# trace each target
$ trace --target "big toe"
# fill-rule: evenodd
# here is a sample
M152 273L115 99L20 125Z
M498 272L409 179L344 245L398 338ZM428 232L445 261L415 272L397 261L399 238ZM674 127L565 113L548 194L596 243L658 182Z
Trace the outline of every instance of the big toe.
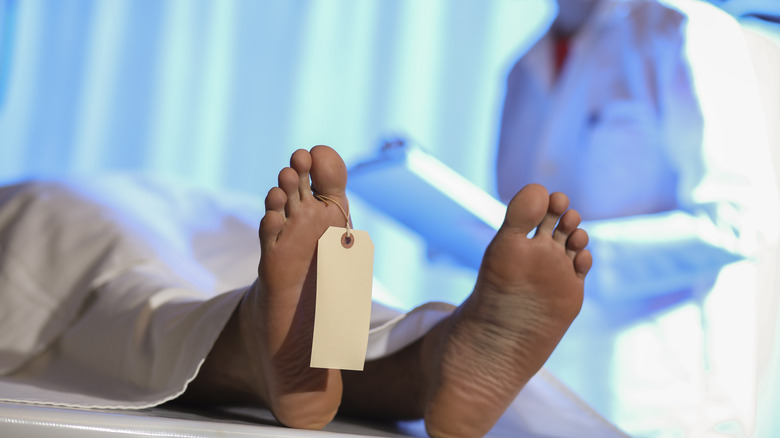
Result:
M326 195L333 195L340 196L345 193L347 181L347 169L345 163L337 152L328 146L318 145L311 149L311 172L312 188L318 193Z
M549 199L549 195L547 191L543 186L536 184L529 184L519 191L509 203L502 228L523 234L527 234L541 223L547 214Z

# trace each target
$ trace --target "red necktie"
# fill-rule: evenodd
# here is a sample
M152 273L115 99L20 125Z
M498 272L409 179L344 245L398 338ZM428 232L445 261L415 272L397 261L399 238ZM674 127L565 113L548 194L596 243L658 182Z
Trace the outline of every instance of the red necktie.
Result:
M554 58L555 64L555 74L556 78L559 77L568 54L569 48L569 42L570 42L568 37L555 37L555 54Z

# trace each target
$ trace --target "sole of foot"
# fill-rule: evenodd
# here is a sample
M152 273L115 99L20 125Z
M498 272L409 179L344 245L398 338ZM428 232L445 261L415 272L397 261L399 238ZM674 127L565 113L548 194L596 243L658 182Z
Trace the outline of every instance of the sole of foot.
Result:
M581 216L574 210L568 210L569 199L559 192L551 195L541 186L529 185L519 192L508 206L505 221L486 251L473 292L453 314L434 329L439 332L424 349L431 352L426 362L431 364L431 383L425 415L426 428L432 437L480 437L487 433L533 375L541 368L579 312L582 304L584 280L592 264L591 254L585 248L588 241L587 232L578 228Z
M294 428L320 429L334 418L341 400L342 384L340 370L310 368L316 281L316 248L318 240L329 226L345 226L345 216L335 202L348 211L346 194L347 170L340 156L328 146L315 146L311 151L299 150L292 155L290 167L282 169L278 176L279 185L270 190L266 198L266 212L259 226L261 257L258 269L258 279L244 298L238 310L241 331L245 349L255 367L250 373L254 379L253 390L281 423ZM325 194L332 202L319 201L313 193Z

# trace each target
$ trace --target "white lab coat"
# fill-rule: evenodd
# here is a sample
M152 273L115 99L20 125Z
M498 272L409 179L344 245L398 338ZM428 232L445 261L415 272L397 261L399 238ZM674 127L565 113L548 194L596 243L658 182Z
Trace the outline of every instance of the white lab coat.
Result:
M586 222L595 263L588 282L591 294L618 299L639 297L689 289L694 285L711 282L723 265L755 253L761 243L776 240L777 202L767 146L766 131L749 56L738 24L723 12L693 1L659 2L651 0L603 0L592 17L571 41L569 57L557 82L554 77L552 36L544 34L511 70L508 80L497 162L498 192L505 202L522 186L533 181L569 195Z
M94 408L143 408L157 405L180 395L195 375L243 294L244 288L255 280L260 253L256 229L263 212L262 199L200 189L168 181L119 175L79 180L25 183L0 189L0 401ZM589 436L622 436L619 432L544 371L528 384L511 408L503 427L551 436L570 436L573 431L586 430ZM405 314L373 303L367 359L390 355L422 336L455 308L446 303L428 303Z
M753 355L756 273L741 266L777 241L778 203L763 117L750 59L738 23L710 5L693 1L603 0L584 27L571 40L569 55L558 80L554 80L554 43L550 34L543 34L513 67L508 78L497 163L498 192L505 202L524 184L535 182L567 194L584 219L583 227L589 232L594 264L586 283L586 296L612 305L588 302L568 341L581 344L569 355L579 363L571 381L594 380L594 393L610 393L598 409L632 433L671 433L676 427L694 437L723 420L738 424L750 433L755 396L748 394L755 387ZM648 308L637 314L634 300L656 298L650 305L660 309L675 301L657 298L687 294L697 297L698 310L682 304L667 314ZM718 288L731 266L740 266L732 284ZM634 313L635 319L619 316L621 312Z

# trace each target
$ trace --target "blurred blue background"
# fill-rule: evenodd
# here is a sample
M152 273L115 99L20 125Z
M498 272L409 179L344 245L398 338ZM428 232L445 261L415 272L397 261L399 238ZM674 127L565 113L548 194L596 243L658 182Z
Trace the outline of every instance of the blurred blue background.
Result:
M150 172L188 180L205 186L238 190L264 196L295 149L328 143L351 165L373 156L383 139L399 135L411 138L444 163L489 193L495 193L495 157L505 79L510 67L556 10L552 3L544 0L419 0L89 1L0 0L0 184L33 178L116 171ZM461 301L470 291L476 275L473 270L431 257L423 239L355 196L351 210L356 227L369 230L377 246L376 276L382 288L377 293L390 304L406 309L429 300ZM597 381L584 382L581 375L567 375L569 354L551 360L551 367L588 402L620 425L619 401ZM775 0L714 2L737 16L760 10L777 8ZM587 370L587 352L575 349ZM693 335L684 342L701 342Z
M0 183L36 177L111 171L142 171L182 178L207 186L240 190L264 196L295 149L324 144L334 147L350 165L373 155L387 136L407 135L466 178L494 193L494 160L506 72L555 8L547 1L352 1L348 0L248 1L6 1L1 2L0 81ZM439 296L432 296L423 272L428 252L416 236L355 200L352 213L358 227L369 227L380 249L377 275L405 308L434 298L458 301L471 289L473 272L463 272L465 286L436 286Z
M3 149L0 179L113 169L143 169L194 179L212 185L262 192L275 182L275 174L294 149L323 143L335 146L348 162L372 152L383 135L402 132L411 134L453 168L487 188L492 186L493 155L504 74L536 22L551 12L545 1L360 1L71 1L59 2L6 0L2 3L2 117L0 121Z

